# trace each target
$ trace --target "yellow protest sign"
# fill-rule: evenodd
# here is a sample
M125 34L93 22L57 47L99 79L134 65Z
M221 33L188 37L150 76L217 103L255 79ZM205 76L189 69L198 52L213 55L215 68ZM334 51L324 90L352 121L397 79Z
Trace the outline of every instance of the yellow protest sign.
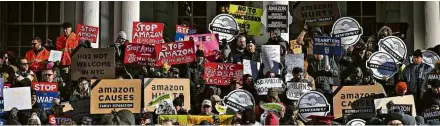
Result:
M188 115L159 115L158 122L160 124L161 124L166 120L171 120L173 122L177 122L181 125L188 125Z
M262 25L261 21L261 17L263 14L263 9L259 8L256 8L245 6L230 4L229 10L229 14L233 16L238 23L240 28L240 33L242 33L245 31L243 30L248 30L248 35L254 35L258 36L260 35L261 25Z
M231 125L234 115L216 115L218 120L215 121L212 115L208 116L196 115L159 115L158 122L160 125L163 121L167 120L171 120L173 122L178 122L180 126L181 125L197 125L201 123L201 121L206 120L212 124L223 125Z

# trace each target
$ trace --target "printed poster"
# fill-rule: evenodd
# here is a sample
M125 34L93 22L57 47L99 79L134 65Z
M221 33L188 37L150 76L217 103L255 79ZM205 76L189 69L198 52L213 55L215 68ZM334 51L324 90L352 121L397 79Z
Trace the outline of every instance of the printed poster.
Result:
M302 94L304 94L311 91L312 89L312 87L308 86L308 83L294 82L287 82L287 88L286 95L288 99L293 100L299 100Z
M342 55L342 51L341 40L340 38L324 37L314 37L313 40L313 52L314 54L327 55L336 56L340 56Z
M49 115L48 118L49 122L48 123L52 125L61 125L65 123L66 122L74 121L70 118L66 117L58 117L54 115Z
M245 59L243 59L243 75L250 74L248 75L252 75L253 79L257 79L258 77L260 67L261 63L259 62L254 61Z
M285 80L286 82L291 80L293 77L293 72L292 74L293 68L298 67L302 69L304 71L305 71L304 66L304 54L302 53L300 54L286 54L285 57L285 65L287 68L287 73L285 77Z
M299 5L295 8L296 18L300 19L303 23L308 25L309 26L327 26L333 24L340 16L339 9L337 1L300 1Z
M190 29L190 27L188 27L180 25L176 25L176 32L175 39L174 39L176 42L181 41L183 41L184 36L188 34Z
M261 21L261 17L263 14L263 9L259 8L256 8L245 6L230 4L229 9L229 14L233 16L238 23L239 27L240 33L244 33L244 30L247 30L248 35L260 36L261 26L262 25Z
M143 44L133 43L125 43L126 47L125 50L124 63L127 64L134 64L143 65L156 66L156 55L155 46Z
M241 79L243 75L243 65L239 64L223 63L205 63L205 67L204 76L205 84L210 85L228 85L230 84L230 80L235 77ZM236 81L240 82L239 80Z
M283 94L285 92L284 89L283 84L283 80L279 78L267 78L263 79L259 79L254 85L259 95L267 95L268 92L270 88L276 88L278 93L279 94Z
M132 43L151 44L155 44L164 43L163 36L164 28L164 24L162 23L141 22L140 22L133 22L132 39Z
M29 87L19 87L15 88L7 88L3 89L3 95L8 97L4 97L4 111L9 111L13 108L15 107L19 110L25 110L32 109L31 100L31 88ZM19 101L21 102L16 102Z
M161 66L165 63L168 63L168 65L173 65L180 64L189 63L194 61L196 56L195 55L196 51L195 50L194 42L190 41L187 41L183 42L170 42L166 43L158 44L155 45L156 54L157 62L157 66Z
M262 45L262 47L261 47L263 58L262 56L264 66L264 70L263 71L265 75L268 71L271 71L275 73L279 73L279 64L281 63L280 60L281 60L280 58L281 54L280 49L280 45Z
M160 78L146 78L145 77L143 86L144 90L144 104L147 105L152 101L158 97L164 94L170 94L172 98L176 98L180 96L184 96L184 103L182 107L187 110L191 110L190 98L191 100L190 91L190 80L188 79ZM155 106L146 106L147 111L150 112L154 112L155 108Z
M61 61L62 55L62 51L52 50L51 49L50 54L48 60L48 61L52 62Z
M214 32L214 34L203 34L185 35L184 37L184 41L188 41L193 40L196 46L196 50L203 50L206 58L207 57L213 56L215 55L215 51L218 51L219 53L219 41L217 36Z
M96 77L102 79L111 79L115 78L115 57L114 52L116 50L109 48L81 48L77 53L72 56L71 72L72 80L76 80L81 77L85 77L90 79Z
M282 33L287 33L288 25L288 5L268 5L267 8L267 32L268 32L275 29L279 29L281 32Z
M37 103L39 104L46 110L51 108L53 104L53 99L55 98L59 98L58 87L58 83L40 82L33 82L32 85L32 89L36 91L37 97Z
M87 40L93 43L96 43L98 34L99 32L99 27L90 26L81 24L77 24L77 28L76 30L77 36L81 42L81 40L87 41L85 40Z

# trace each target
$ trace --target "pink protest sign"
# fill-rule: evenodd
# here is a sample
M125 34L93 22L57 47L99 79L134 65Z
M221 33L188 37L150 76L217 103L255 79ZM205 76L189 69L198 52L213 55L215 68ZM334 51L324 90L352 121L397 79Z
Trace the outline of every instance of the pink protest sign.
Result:
M207 57L214 55L214 51L218 51L219 50L219 46L218 37L217 38L216 34L196 34L194 35L185 35L184 40L187 41L194 40L196 47L197 50L203 50L205 54L206 58Z

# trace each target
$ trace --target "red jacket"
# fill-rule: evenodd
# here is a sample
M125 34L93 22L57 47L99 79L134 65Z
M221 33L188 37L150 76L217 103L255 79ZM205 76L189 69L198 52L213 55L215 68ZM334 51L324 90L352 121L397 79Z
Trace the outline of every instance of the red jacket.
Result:
M28 61L30 63L29 68L31 70L35 72L42 70L45 68L45 64L44 61L48 60L50 53L47 49L43 48L37 55L33 49L28 51L25 56L25 57Z
M64 34L60 35L57 39L56 44L56 49L62 51L63 51L62 59L60 64L63 65L71 65L71 59L70 54L71 52L69 51L75 49L78 45L78 41L79 39L76 34L72 32L68 37L65 37Z

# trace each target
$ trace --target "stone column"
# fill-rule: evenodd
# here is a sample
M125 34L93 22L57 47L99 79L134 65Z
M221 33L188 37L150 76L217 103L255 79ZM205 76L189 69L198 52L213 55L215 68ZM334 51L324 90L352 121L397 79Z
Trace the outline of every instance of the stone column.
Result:
M424 9L425 7L425 26L426 30L425 37L425 49L433 47L439 44L440 44L440 16L439 1L426 1L425 4Z
M123 1L122 4L122 10L121 17L122 17L121 21L122 25L121 30L125 31L126 35L127 33L127 38L131 43L132 37L132 26L134 21L139 21L140 19L140 1ZM117 18L116 16L115 18Z
M99 7L100 6L99 1L84 1L83 6L83 24L86 25L92 26L99 27ZM93 43L90 45L94 48L99 48L99 32L98 34L98 38L96 42L97 43Z

